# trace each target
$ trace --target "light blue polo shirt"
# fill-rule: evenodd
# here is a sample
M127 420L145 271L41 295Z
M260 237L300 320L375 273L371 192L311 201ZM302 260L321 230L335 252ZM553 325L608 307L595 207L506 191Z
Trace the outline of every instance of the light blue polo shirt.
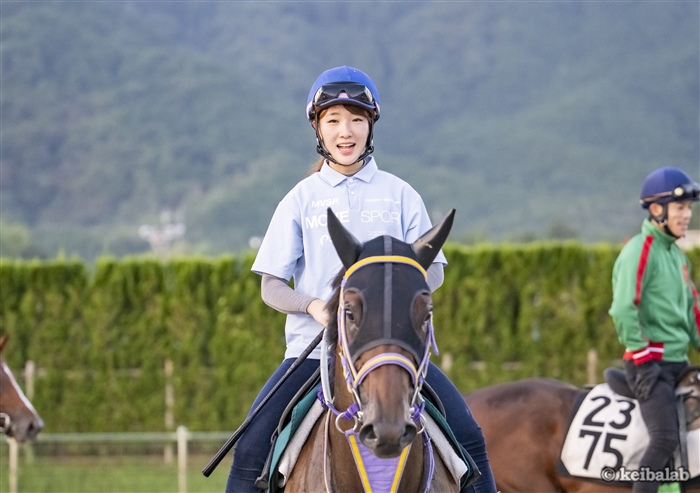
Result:
M371 158L369 162L353 176L349 177L334 170L326 162L319 171L301 181L281 200L273 216L252 268L253 273L265 273L288 280L294 278L294 289L300 293L327 301L332 294L331 283L341 268L342 264L329 238L325 212L329 206L343 224L359 241L364 242L381 235L390 235L410 244L431 228L431 223L421 197L410 185L392 174L378 170L375 160ZM309 314L287 315L285 330L287 349L284 358L295 358L302 353L322 328ZM441 250L435 261L447 263ZM318 360L320 356L318 347L309 357Z

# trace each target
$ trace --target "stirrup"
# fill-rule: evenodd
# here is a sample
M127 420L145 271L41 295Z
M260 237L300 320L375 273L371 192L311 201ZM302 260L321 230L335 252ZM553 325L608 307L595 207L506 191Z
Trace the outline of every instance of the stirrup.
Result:
M277 433L275 432L271 441L272 442L271 447L260 475L256 480L254 484L256 488L265 491L268 489L269 483L270 468L277 438Z

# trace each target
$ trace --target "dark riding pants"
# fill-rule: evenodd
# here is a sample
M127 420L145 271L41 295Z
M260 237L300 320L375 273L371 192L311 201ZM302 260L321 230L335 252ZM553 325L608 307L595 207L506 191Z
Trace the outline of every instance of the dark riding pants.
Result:
M675 389L675 383L688 366L687 362L676 363L660 361L661 372L647 400L638 400L641 413L649 433L650 442L640 462L640 469L648 469L654 471L662 471L668 462L679 443L679 429L676 410ZM659 482L651 481L633 483L633 493L658 493ZM626 361L626 369L628 381L633 381L636 377L636 367L632 361Z
M271 445L269 440L278 424L282 413L291 399L318 367L319 360L306 359L280 388L256 417L237 443L234 452L234 458L226 488L226 493L261 493L259 489L255 488L254 483L261 473ZM457 389L438 367L431 363L426 380L440 398L446 410L447 420L456 438L473 458L482 475L474 485L462 490L471 493L495 493L496 489L486 452L485 442L481 429L475 421L463 398ZM281 377L295 360L287 358L270 378L261 391L250 409L254 409Z

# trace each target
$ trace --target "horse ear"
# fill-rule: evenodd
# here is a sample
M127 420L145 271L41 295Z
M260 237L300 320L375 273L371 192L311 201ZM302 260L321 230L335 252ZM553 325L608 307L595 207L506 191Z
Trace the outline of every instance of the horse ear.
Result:
M446 240L452 227L455 213L455 209L451 209L449 213L437 224L418 239L411 245L416 254L418 262L423 268L427 270L438 254L440 249Z
M353 265L358 259L362 249L362 244L346 229L335 215L330 207L327 210L327 224L330 237L334 247L346 269Z

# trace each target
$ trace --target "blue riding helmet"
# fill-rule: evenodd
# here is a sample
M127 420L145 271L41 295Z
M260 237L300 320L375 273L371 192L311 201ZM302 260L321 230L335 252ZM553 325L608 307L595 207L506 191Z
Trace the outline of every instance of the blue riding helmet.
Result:
M373 114L374 121L378 121L380 114L380 102L378 92L374 83L368 75L357 69L345 65L327 70L318 77L312 86L307 99L306 116L309 121L314 121L319 110L338 104L349 104L359 106L368 110Z
M318 130L318 120L320 111L331 106L340 104L358 106L369 111L372 116L369 122L369 132L365 148L358 159L363 160L374 151L373 142L373 124L379 119L380 113L379 96L375 84L368 75L357 69L345 65L327 70L318 77L312 86L307 99L306 116L310 123L316 122L315 128L317 143L317 153L326 159L340 165L327 150Z
M667 204L671 202L683 201L687 200L694 201L700 200L700 184L695 182L683 171L674 167L663 167L654 171L647 176L643 185L640 199L641 207L647 210L652 203Z

